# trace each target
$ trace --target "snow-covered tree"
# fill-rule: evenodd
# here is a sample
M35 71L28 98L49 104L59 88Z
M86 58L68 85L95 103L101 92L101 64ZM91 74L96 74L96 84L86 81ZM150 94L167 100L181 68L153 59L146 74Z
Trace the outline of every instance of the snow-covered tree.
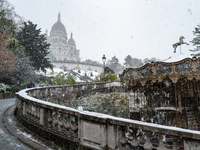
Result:
M16 59L14 67L14 71L9 75L9 84L12 84L21 83L25 81L32 80L37 77L37 76L33 67L32 66L32 62L27 58L29 57L25 57L22 53L22 55L18 55L17 59Z
M146 58L143 60L144 64L150 63L153 62L160 61L160 59L153 57L151 58Z
M195 31L193 31L194 36L195 36L192 41L189 41L194 45L192 46L196 46L193 50L189 50L194 53L190 55L199 57L200 55L200 25L196 25L198 26L195 28Z
M13 20L6 17L6 14L4 10L3 10L1 11L0 12L0 31L2 34L6 32L7 34L12 35L15 33L16 27L14 23L13 24Z
M124 60L125 60L125 64L124 62L125 67L130 68L136 68L142 66L142 64L143 64L141 59L136 58L132 58L129 54Z
M45 57L49 54L49 48L50 44L48 43L47 42L46 36L45 34L41 34L41 29L37 29L37 25L32 23L33 22L29 21L23 23L23 27L21 27L21 30L17 33L16 38L25 49L24 52L27 57L29 57L30 61L34 64L32 64L36 71L41 69L44 72L46 72L45 68L49 68L52 69L53 67L53 66L50 61L49 58Z
M121 73L123 69L123 66L119 63L119 59L115 56L113 56L110 61L109 59L106 64L106 66L113 70L115 73Z

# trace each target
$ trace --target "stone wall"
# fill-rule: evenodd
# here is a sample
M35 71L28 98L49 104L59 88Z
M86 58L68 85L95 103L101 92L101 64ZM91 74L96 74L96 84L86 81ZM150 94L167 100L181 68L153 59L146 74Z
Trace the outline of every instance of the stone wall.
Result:
M61 141L66 139L77 143L82 146L92 149L102 150L107 149L125 149L126 146L133 147L142 147L145 149L150 149L155 148L158 150L162 150L168 147L175 149L189 148L194 150L198 148L198 144L200 140L200 132L174 127L160 125L156 124L122 118L114 117L109 115L85 111L78 110L71 108L63 106L46 101L40 100L34 97L42 97L44 94L50 98L54 93L65 92L65 90L75 90L82 89L87 90L88 88L92 89L103 88L108 89L113 87L110 85L115 85L115 83L99 83L94 84L86 85L66 86L61 86L47 87L27 89L21 91L16 94L16 107L17 113L19 118L23 118L24 122L29 122L33 125L41 129L41 132L44 131L50 136L57 135ZM162 136L168 134L167 138ZM61 144L62 147L67 148L66 146Z

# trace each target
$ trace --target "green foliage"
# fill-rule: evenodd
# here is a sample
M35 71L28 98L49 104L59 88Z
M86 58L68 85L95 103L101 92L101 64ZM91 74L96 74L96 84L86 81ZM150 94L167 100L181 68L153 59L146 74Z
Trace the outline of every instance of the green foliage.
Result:
M49 47L50 45L47 41L45 34L41 34L41 29L37 29L37 25L32 23L33 22L29 21L23 23L23 27L21 27L21 30L17 33L16 38L19 42L25 49L24 52L27 57L33 62L33 66L36 70L40 70L40 69L44 72L46 72L45 68L53 68L53 66L50 61L49 58L45 57L49 54Z
M136 68L142 66L143 64L142 60L137 58L133 58L129 55L125 57L127 58L123 59L125 60L124 66L125 64L125 67L130 68Z
M105 67L105 71L104 69L105 73L105 74L110 73L115 74L115 72L111 69L109 67Z
M129 118L129 110L128 103L129 99L126 95L118 93L109 93L111 94L102 95L98 95L98 94L87 97L80 97L79 99L71 101L70 102L65 104L66 106L76 108L76 109L80 106L82 106L83 110L87 111L91 111L101 113L107 114L118 117Z
M68 75L66 79L67 79L67 84L72 85L76 84L76 77L71 75Z
M3 93L9 90L10 89L9 85L3 84L5 83L0 83L0 93Z
M0 13L0 32L2 33L6 32L11 35L14 34L15 34L16 27L12 19L8 19L6 16L5 10L2 10Z
M123 66L119 63L119 59L115 56L111 58L112 59L107 61L106 66L113 70L115 73L119 73L123 70Z
M99 77L100 76L95 76L95 78L93 82L95 83L100 82Z
M92 59L89 59L85 60L85 63L90 64L96 65L97 64L101 64L99 62L91 60Z
M21 90L26 89L27 85L28 82L24 82L20 84L16 84L12 86L11 87L9 91L11 91L13 93L19 92Z
M133 66L132 57L129 55L124 59L125 61L124 65L129 68Z
M66 73L66 74L62 72L58 73L55 77L51 78L53 81L52 80L52 84L59 85L63 85L67 84L68 85L72 85L76 84L76 77Z
M100 76L100 82L109 81L118 81L119 79L116 74L112 74L110 71L109 73L105 74L105 80L104 77L104 73L101 73Z
M190 55L199 57L200 55L200 51L199 53L200 49L200 25L196 25L198 26L195 28L195 31L193 31L193 35L195 36L191 42L193 45L194 46L195 46L197 47L192 50L189 50L194 53Z
M92 78L93 74L92 71L90 75Z
M9 44L7 48L11 51L16 55L23 55L24 53L24 47L21 45L20 44L18 40L14 37L11 37L8 42L9 42Z

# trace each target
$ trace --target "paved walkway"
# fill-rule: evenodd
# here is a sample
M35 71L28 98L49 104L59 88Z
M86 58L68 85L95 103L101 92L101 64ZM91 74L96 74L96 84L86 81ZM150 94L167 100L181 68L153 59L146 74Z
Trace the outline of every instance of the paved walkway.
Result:
M13 114L14 109L15 99L13 98L11 99L0 99L0 150L47 150L54 149L51 145L51 148L45 145L44 141L41 138L41 141L34 135L20 124L17 120Z

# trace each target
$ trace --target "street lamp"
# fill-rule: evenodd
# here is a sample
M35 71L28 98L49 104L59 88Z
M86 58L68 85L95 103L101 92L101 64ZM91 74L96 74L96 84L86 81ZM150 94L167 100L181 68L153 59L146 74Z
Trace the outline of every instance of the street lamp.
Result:
M102 58L104 71L103 73L104 77L104 83L105 81L105 64L106 60L105 53Z

